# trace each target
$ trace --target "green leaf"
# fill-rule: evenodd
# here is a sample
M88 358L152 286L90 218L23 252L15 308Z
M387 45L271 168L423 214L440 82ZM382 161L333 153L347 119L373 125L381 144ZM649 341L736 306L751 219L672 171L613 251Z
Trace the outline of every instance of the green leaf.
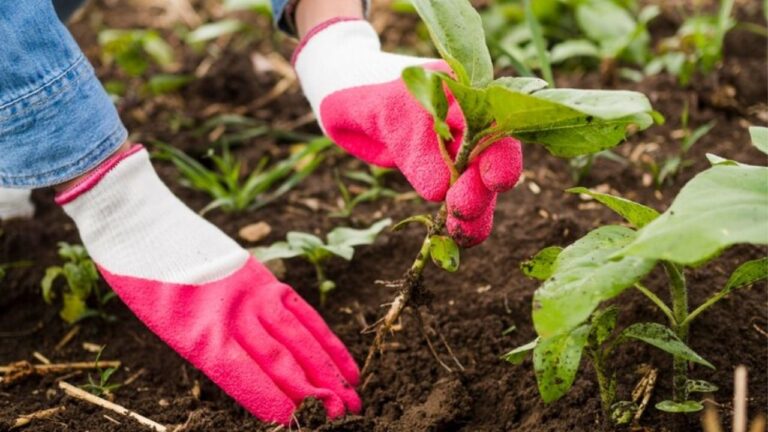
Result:
M476 87L483 87L493 79L493 66L490 54L485 43L485 38L481 18L475 10L467 0L413 0L413 4L421 18L427 26L432 40L442 58L446 60L458 77L461 82Z
M736 289L747 286L764 279L768 279L768 258L765 257L749 261L748 261L740 265L730 276L723 290L726 294Z
M621 338L631 338L639 340L658 348L675 356L714 369L715 367L696 353L677 337L673 331L664 325L656 323L636 323L623 330L621 334Z
M637 23L627 10L611 1L590 0L580 3L576 10L576 20L581 30L591 39L600 43L605 55L609 57L616 57L628 44L637 28Z
M174 58L173 54L173 50L169 44L156 32L152 31L146 31L143 36L142 41L142 46L145 52L160 66L167 66L173 63Z
M750 127L749 131L753 145L762 152L768 154L768 128L764 127Z
M277 259L298 257L305 254L305 251L293 247L287 242L275 242L268 247L257 247L249 250L256 259L262 262L265 262Z
M502 358L506 361L512 364L517 365L521 364L531 351L535 349L541 339L537 338L532 341L524 345L518 347L505 354Z
M659 216L658 212L651 208L622 197L596 192L583 187L576 187L565 190L566 192L580 194L585 194L592 197L597 201L609 208L635 226L641 228L646 225Z
M429 229L434 225L434 221L432 219L430 215L414 215L403 220L394 225L391 229L393 231L398 231L402 229L407 225L413 223L420 223Z
M718 391L719 388L716 385L704 380L690 380L690 379L686 381L686 389L688 393L712 393Z
M768 168L744 165L737 166L718 164L699 174L684 186L667 211L639 231L636 239L623 250L619 256L634 256L665 260L688 265L701 263L715 256L722 250L734 244L768 244L768 231L765 227L765 222L768 218Z
M307 251L317 248L322 247L324 244L322 240L318 237L314 235L302 232L291 231L287 233L286 238L291 247L302 250Z
M442 80L439 75L429 72L420 66L415 66L404 69L402 73L402 78L411 94L413 95L424 109L431 114L433 119L435 132L440 135L443 139L450 140L452 136L450 129L445 120L448 108L448 104L442 82Z
M327 236L327 244L333 246L347 246L368 245L373 243L380 232L392 223L392 219L386 218L375 223L366 229L355 229L343 227L334 228Z
M530 30L532 42L536 52L543 76L550 86L554 87L555 85L550 62L546 39L544 38L543 31L537 17L534 13L532 6L532 0L523 0L525 20L528 28Z
M554 262L552 275L537 290L534 295L533 323L538 334L543 337L549 337L567 332L584 322L601 302L614 297L646 275L655 265L655 261L634 257L629 257L619 260L613 260L612 256L635 238L635 232L628 227L610 225L597 228L563 250Z
M573 58L580 57L599 57L599 51L598 47L588 40L582 39L570 39L553 46L551 52L551 61L553 64L560 63Z
M453 240L453 239L447 236L435 235L430 237L430 243L429 252L434 264L443 269L449 272L454 272L459 269L460 261L460 249Z
M87 307L84 299L74 294L65 292L63 295L63 306L60 312L61 318L69 324L72 324L87 316L89 311Z
M618 308L611 306L595 312L591 319L591 328L590 337L593 338L596 346L601 346L611 335L615 329L618 316Z
M550 246L539 251L534 257L529 260L522 262L520 266L522 271L526 276L540 280L546 280L552 275L554 262L563 249L558 246Z
M151 77L147 83L147 89L154 95L164 94L173 92L183 87L194 79L191 75L165 74L158 74Z
M532 77L500 77L491 82L488 86L500 86L519 93L530 94L548 87L548 83L544 80Z
M703 409L703 405L700 402L691 400L682 402L677 402L666 400L656 404L655 406L658 410L670 413L691 413L700 411Z
M466 119L470 136L488 127L493 119L488 102L487 90L483 89L470 87L452 79L443 79L458 102Z
M190 44L198 43L214 39L224 35L234 33L242 30L245 26L242 22L236 19L226 19L202 25L186 35L186 42Z
M534 368L540 394L545 403L552 402L565 395L572 385L579 367L582 354L590 329L588 325L583 325L568 333L548 338L542 338L534 349Z
M228 12L243 10L251 10L264 15L271 15L271 2L268 0L225 0L223 3L224 10Z
M487 89L489 106L499 128L523 141L542 144L553 154L560 157L572 157L599 152L612 147L623 141L632 125L638 129L644 129L650 126L654 120L650 104L646 97L640 93L625 91L580 90L568 89L545 89L530 95L512 91L500 86L492 86Z
M46 273L41 281L42 294L43 298L46 303L51 304L55 296L55 292L53 290L53 283L59 276L63 275L63 268L58 266L54 266L46 269Z

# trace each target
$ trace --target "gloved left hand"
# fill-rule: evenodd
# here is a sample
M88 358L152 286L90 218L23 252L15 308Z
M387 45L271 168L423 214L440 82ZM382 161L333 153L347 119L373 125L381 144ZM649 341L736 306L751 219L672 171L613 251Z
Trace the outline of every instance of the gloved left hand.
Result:
M454 184L450 183L450 171L441 154L432 117L408 91L401 77L402 70L413 65L450 73L448 65L442 60L406 56L382 52L377 33L365 20L337 18L318 25L305 36L294 55L294 65L304 91L325 133L345 150L366 162L381 166L398 168L422 197L431 201L445 201L448 209L447 230L461 246L468 247L480 243L490 235L497 194L511 188L517 183L522 167L521 143L511 138L504 138L492 144L472 162ZM451 129L454 139L445 145L453 158L467 127L457 101L448 93L449 106L446 121Z

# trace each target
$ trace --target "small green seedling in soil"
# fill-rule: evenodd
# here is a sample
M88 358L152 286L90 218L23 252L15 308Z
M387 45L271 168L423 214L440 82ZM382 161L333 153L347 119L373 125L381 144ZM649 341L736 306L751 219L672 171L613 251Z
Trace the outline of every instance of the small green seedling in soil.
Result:
M230 38L236 35L241 37L235 39L232 48L236 52L245 48L263 33L261 28L245 20L230 16L202 24L198 26L184 35L184 41L194 48L201 49L211 42L223 37ZM235 13L242 17L242 11L249 11L268 18L272 18L272 12L270 2L261 0L224 0L222 6L223 13ZM212 55L218 56L218 50L211 50Z
M703 266L730 246L738 244L768 245L768 232L763 224L768 218L768 167L748 165L710 155L712 167L698 174L684 186L667 211L662 214L653 209L626 199L581 188L570 188L569 192L588 195L617 213L633 226L608 225L599 227L564 249L557 247L546 248L522 266L524 273L543 282L534 295L533 322L539 337L533 342L510 352L506 358L516 362L528 353L533 353L535 371L541 396L547 403L559 399L570 389L585 351L597 374L605 417L610 419L617 409L627 410L627 404L616 404L616 378L609 365L611 354L618 345L629 340L638 340L670 353L673 358L673 397L657 404L655 408L668 412L693 412L702 409L701 401L689 399L690 394L716 391L714 384L688 378L689 363L695 363L711 368L715 367L687 346L690 325L710 307L731 293L768 278L768 257L746 261L734 269L726 283L698 307L690 311L686 268ZM633 324L615 334L615 312L597 311L598 305L633 287L649 298L669 320L669 326L651 322ZM655 266L661 266L667 274L671 307L655 293L643 285L642 281ZM768 128L751 128L751 132L756 148L768 153Z
M697 72L704 73L710 72L722 61L725 36L737 23L731 16L734 0L721 0L717 16L698 15L687 18L678 30L675 36L662 40L657 48L658 54L646 66L645 73L651 75L659 73L664 70L677 77L680 85L688 85Z
M494 77L493 64L487 47L480 17L467 0L413 0L414 7L424 22L439 54L451 66L454 76L417 67L405 68L402 77L410 93L432 117L439 149L454 182L477 155L501 138L512 136L525 143L542 145L553 155L567 158L599 152L617 146L630 132L645 129L662 117L653 111L647 97L637 92L566 89L547 89L547 82L537 78ZM403 312L415 300L427 298L422 276L426 263L430 260L447 271L457 271L460 261L458 245L445 234L446 208L443 204L435 216L417 215L400 222L396 227L413 222L423 224L427 231L417 256L401 281L397 283L399 292L386 313L376 324L376 334L362 371L365 376L384 339ZM453 139L445 120L448 109L445 88L450 91L462 109L467 126L455 156L449 153L445 141ZM456 36L456 29L461 29L461 37ZM418 308L414 309L420 319Z
M98 373L98 380L95 380L89 373L88 378L88 383L81 386L82 389L100 397L106 397L112 401L113 396L113 392L122 386L122 384L114 383L109 382L114 373L119 369L117 367L113 367L102 369L99 365L99 361L106 346L102 346L97 355L94 361L95 368Z
M213 164L213 169L207 167L182 151L164 143L155 143L161 151L156 156L162 159L170 160L177 168L182 176L182 185L208 193L213 201L200 211L201 215L218 207L227 212L238 212L260 208L274 201L289 191L315 170L323 160L323 152L333 144L327 138L320 138L303 146L285 159L268 166L269 161L267 157L262 158L250 174L243 179L243 164L231 154L228 146L224 146L221 155L217 155L211 150L208 155Z
M289 232L286 237L286 241L277 242L267 247L258 247L251 250L255 257L261 262L298 257L302 258L314 266L320 297L321 304L325 304L328 294L336 288L336 283L326 277L324 266L328 260L335 256L351 262L356 246L369 245L373 243L380 232L392 223L391 219L385 219L375 223L366 229L356 229L344 227L337 227L327 234L325 243L321 238L311 234L300 232Z
M83 246L60 242L58 253L61 259L65 261L63 265L48 267L41 282L42 296L46 303L52 304L57 295L57 285L62 296L62 307L60 311L61 318L68 323L72 324L88 317L97 316L110 321L116 319L111 315L107 314L104 310L105 305L116 296L112 290L102 294L99 282L100 278L95 265ZM64 279L65 284L56 284L60 277ZM95 310L89 307L89 302L95 304Z
M346 178L356 182L365 184L365 187L351 186L346 185L337 171L335 173L335 180L341 196L341 202L338 210L331 213L331 217L347 218L351 217L354 210L358 205L367 202L373 202L383 198L396 198L401 195L397 192L384 186L383 181L384 176L393 170L373 166L369 166L369 172L359 171L347 171L342 175Z
M681 118L682 127L681 130L682 136L679 140L677 152L668 157L660 163L650 158L642 162L650 173L656 188L661 188L665 181L672 179L682 170L692 165L694 160L686 159L686 155L695 144L715 127L716 121L711 121L698 127L692 131L689 126L689 107L686 101Z

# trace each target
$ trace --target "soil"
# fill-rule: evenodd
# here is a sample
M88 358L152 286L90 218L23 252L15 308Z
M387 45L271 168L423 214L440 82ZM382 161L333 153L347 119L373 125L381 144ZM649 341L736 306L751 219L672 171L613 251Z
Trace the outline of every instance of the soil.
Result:
M443 334L466 370L450 374L433 359L410 313L403 316L402 329L394 334L362 393L363 413L326 423L320 403L308 400L297 417L303 430L334 431L602 431L597 384L585 361L572 389L563 399L549 405L540 401L530 358L517 367L500 360L500 355L536 337L530 319L532 295L538 284L522 275L519 264L547 245L567 245L600 224L621 222L609 211L562 191L575 184L567 163L534 146L526 146L525 182L499 198L494 232L485 244L462 252L461 270L453 276L428 267L425 282L433 294L430 324ZM75 338L58 350L56 346L70 329L40 297L39 281L47 266L57 264L56 242L80 243L74 225L52 201L53 191L45 190L34 192L37 214L33 220L1 223L0 262L31 260L31 267L11 270L0 287L0 364L29 359L38 351L54 362L92 361L96 354L83 349L84 342L107 345L101 358L123 362L113 382L131 381L114 391L114 401L163 424L178 426L177 431L267 431L275 429L256 420L152 334L116 300L107 309L118 318L113 323L94 318L81 323ZM692 149L690 166L659 192L647 184L642 167L599 159L580 185L606 188L663 211L689 178L707 167L706 152L750 163L765 163L765 157L750 147L747 126L768 122L766 58L765 39L743 31L733 31L727 39L725 65L683 89L668 75L649 77L638 83L619 82L615 86L645 92L668 122L632 137L615 151L632 160L640 153L659 158L674 151L683 107L688 102L694 127L714 119L718 125ZM195 131L214 114L235 112L301 133L320 133L314 123L305 119L309 109L295 83L276 100L260 107L252 102L270 91L282 77L276 71L255 75L248 53L268 53L276 48L287 59L293 46L280 39L260 38L242 44L224 43L206 76L176 94L148 99L127 95L118 106L135 140L169 142L197 156L205 154L210 136ZM384 233L374 245L360 248L352 262L334 261L326 273L339 285L321 308L311 266L295 260L286 261L286 281L314 305L362 364L373 336L360 331L378 318L382 305L394 298L394 289L374 282L400 278L418 250L423 233L414 226L398 233ZM711 397L724 424L731 423L733 369L744 364L750 372L749 414L765 413L768 406L768 310L765 284L758 284L724 300L694 323L690 346L718 368L714 371L694 365L689 375L715 383L720 389ZM239 228L258 221L268 222L273 231L260 245L279 240L291 229L323 234L338 224L366 225L384 216L398 219L435 210L435 205L418 201L384 200L359 206L352 220L333 219L312 203L333 207L340 197L333 181L333 169L360 169L363 165L338 151L329 156L317 172L280 201L262 209L237 214L214 211L205 216L235 239ZM25 428L36 431L147 431L132 420L65 396L55 384L62 378L78 386L87 382L87 372L65 376L34 376L0 388L0 431L9 430L17 416L60 405L66 410ZM614 359L621 397L627 398L646 365L660 369L650 406L639 423L648 431L701 430L699 416L670 416L651 407L671 394L671 358L640 343L625 345ZM75 22L71 28L104 79L120 78L116 69L99 61L94 28L146 25L133 3L99 2L90 16ZM766 249L739 246L728 251L711 264L687 272L694 306L723 286L728 274L742 261L766 255ZM664 322L664 317L642 296L630 290L615 301L621 306L620 326L641 320ZM251 167L264 155L280 157L289 149L277 135L265 135L232 150ZM169 163L155 163L162 177L191 208L199 210L209 202L205 194L179 186L177 171ZM558 86L593 88L603 85L597 73L572 71L558 74ZM181 47L180 71L193 72L204 55ZM396 18L380 20L387 41L401 39L395 33L410 21ZM646 284L665 298L665 278L653 272ZM406 193L409 185L395 173L387 178L388 186ZM759 11L741 11L739 16L759 23ZM266 20L250 18L262 33L270 26ZM677 22L673 14L661 22Z

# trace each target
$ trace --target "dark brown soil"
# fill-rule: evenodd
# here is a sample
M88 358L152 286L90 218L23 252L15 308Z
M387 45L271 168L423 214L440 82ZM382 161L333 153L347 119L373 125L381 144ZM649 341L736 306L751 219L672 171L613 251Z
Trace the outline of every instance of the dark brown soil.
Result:
M395 333L362 394L363 413L326 424L320 404L310 400L298 416L303 430L340 431L600 431L599 394L593 373L586 362L568 396L548 406L539 399L530 359L515 367L499 359L501 354L532 339L531 300L537 283L522 276L518 264L549 244L566 246L599 224L620 222L612 213L562 191L574 184L567 164L530 145L526 149L526 182L499 199L494 232L485 244L463 252L461 270L452 276L429 267L425 282L434 294L431 316L467 370L449 374L432 358L411 315L405 314L402 331ZM116 300L108 309L119 318L113 324L96 319L81 322L79 334L61 350L53 349L70 329L40 297L39 282L46 267L55 264L57 241L80 242L73 224L52 201L52 191L36 191L34 198L39 210L34 220L1 223L0 262L30 259L32 267L11 271L0 287L0 364L29 359L37 351L55 362L94 360L94 354L83 349L83 342L107 345L102 358L120 360L123 365L113 378L119 383L141 372L132 382L114 391L115 401L154 420L187 431L266 431L275 429L258 422L154 336ZM707 167L705 152L747 162L764 163L766 158L749 146L747 126L768 122L765 40L741 31L729 36L725 66L682 90L671 76L650 77L640 83L616 85L645 92L668 122L633 137L616 151L628 158L642 144L657 158L676 149L673 132L680 128L680 113L688 100L693 126L715 119L718 125L694 147L690 158L696 162L660 192L644 185L641 167L600 159L581 185L607 185L620 194L663 211L686 180ZM287 58L291 46L268 38L238 46L227 46L206 77L175 95L146 100L127 96L119 107L136 140L169 142L193 154L202 155L210 142L193 130L215 113L238 112L269 123L295 126L298 132L319 133L313 123L296 124L309 110L295 84L275 102L256 108L252 101L267 93L281 79L275 72L255 76L245 53L268 52L277 46ZM386 233L372 246L361 248L352 263L334 262L327 273L339 285L324 307L320 307L311 266L297 261L287 261L287 281L317 308L361 363L373 337L359 333L369 323L374 322L395 291L374 282L400 278L419 248L422 232L415 227L396 233ZM721 389L713 396L724 424L730 424L733 369L742 364L750 370L750 415L765 413L768 402L768 307L764 283L727 298L707 313L691 329L691 347L718 367L716 371L692 367L691 376L716 383ZM333 207L339 196L333 181L333 169L363 166L338 152L327 159L320 170L283 200L263 209L239 214L212 212L206 217L234 238L242 226L264 220L274 229L263 244L281 239L290 230L324 233L341 222L365 225L384 216L399 218L434 210L436 206L418 201L396 202L388 200L360 206L352 221L341 221L305 205L309 197ZM17 416L62 405L67 410L25 428L36 431L144 431L136 422L62 395L56 384L60 376L31 377L0 389L0 431L9 430ZM651 405L671 395L671 358L642 344L626 344L615 359L622 397L627 397L646 363L661 370ZM687 273L693 304L698 304L724 284L730 271L740 262L766 254L766 250L753 247L735 247L711 264ZM663 322L663 316L642 296L629 291L616 300L621 306L621 326L641 320ZM673 417L650 407L641 419L645 431L700 430L698 416ZM288 152L279 139L267 135L234 150L251 167L262 154L282 156ZM159 173L192 209L201 209L209 202L204 194L180 187L174 167L158 161ZM96 15L108 26L131 26L137 11L111 4ZM93 20L81 20L72 29L97 64ZM600 77L591 73L559 75L560 86L600 87ZM192 71L202 57L185 50L181 70ZM652 274L648 286L665 298L663 274ZM388 185L407 192L407 182L393 174ZM87 373L66 376L68 383L86 384ZM114 69L99 66L101 77L115 77ZM177 131L172 125L177 118L186 119ZM384 40L400 39L390 34Z

